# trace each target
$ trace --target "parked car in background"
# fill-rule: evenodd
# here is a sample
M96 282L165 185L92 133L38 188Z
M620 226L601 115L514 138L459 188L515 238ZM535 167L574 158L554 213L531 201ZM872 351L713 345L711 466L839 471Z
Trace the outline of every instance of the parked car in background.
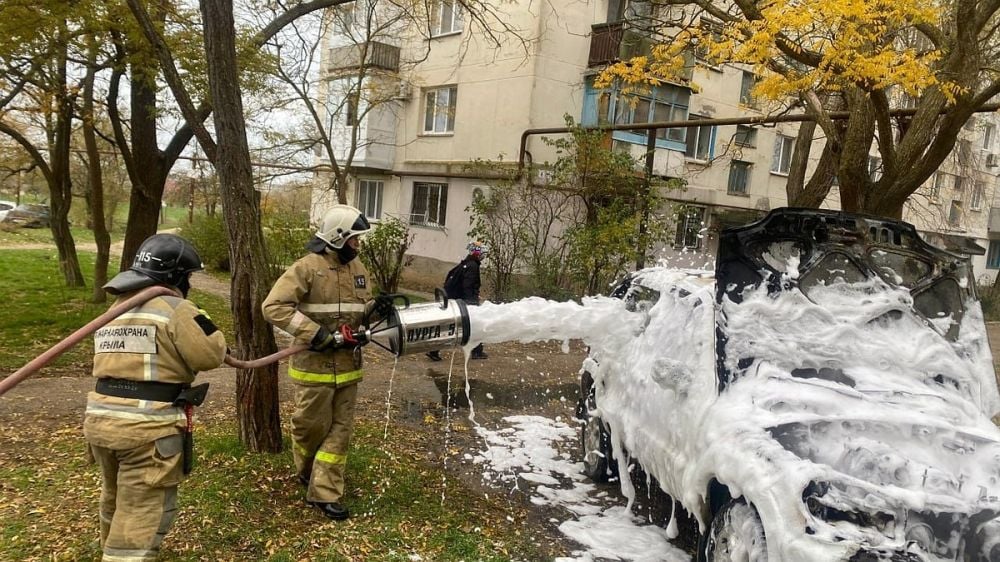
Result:
M0 200L0 223L4 220L8 212L9 211L16 207L16 203L9 201L4 201Z
M967 562L1000 562L1000 430L990 419L1000 411L1000 400L985 325L968 260L926 244L908 223L830 211L778 208L756 223L722 232L715 272L651 268L635 273L614 290L631 314L644 314L645 328L627 343L594 351L583 366L579 407L584 473L596 481L623 474L621 485L628 495L636 476L699 522L698 560L754 562Z
M2 224L31 228L45 228L50 226L50 216L48 206L35 204L21 204L8 211L2 220Z

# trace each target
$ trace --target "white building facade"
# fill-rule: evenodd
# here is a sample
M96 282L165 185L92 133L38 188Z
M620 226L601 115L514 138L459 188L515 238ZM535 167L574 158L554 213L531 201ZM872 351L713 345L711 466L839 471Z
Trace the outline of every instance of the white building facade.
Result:
M343 92L358 68L349 55L359 42L342 31L328 34L323 56L328 111L342 159L351 145L357 147L350 164L354 185L347 199L375 220L395 215L408 221L415 236L409 252L420 265L454 263L463 258L470 222L468 209L477 190L490 190L490 178L470 165L475 160L516 160L522 132L529 129L562 126L565 114L586 125L763 115L750 96L754 74L736 65L692 64L690 80L658 86L632 103L593 87L593 78L606 63L638 53L652 42L622 20L647 7L627 0L554 0L542 3L520 0L496 4L512 34L505 36L503 47L496 47L455 0L432 0L426 26L397 22L390 33L364 40L391 61L364 79L374 83L370 90L392 90L392 99L370 107L356 128L337 116L337 108L347 107ZM682 204L673 245L663 249L662 257L679 265L712 265L719 228L747 221L786 202L785 184L798 123L763 127L729 126L658 130L653 165L655 176L685 179L688 188L667 195ZM934 244L971 255L977 277L992 277L1000 265L1000 213L990 222L997 181L1000 120L993 114L980 114L966 127L952 157L908 204L904 215ZM612 134L616 148L627 149L641 161L648 141L645 134L618 130ZM533 163L551 161L555 156L539 136L530 136L526 148ZM314 218L333 199L319 189L314 198ZM880 174L880 163L874 150L868 173ZM836 208L839 200L834 188L823 207ZM351 142L351 130L357 129L358 142ZM373 0L359 0L355 5L369 5Z

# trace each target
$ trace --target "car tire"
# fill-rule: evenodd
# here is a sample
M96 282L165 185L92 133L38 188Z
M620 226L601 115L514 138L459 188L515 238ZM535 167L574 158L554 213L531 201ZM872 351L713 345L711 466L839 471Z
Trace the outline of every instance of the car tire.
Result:
M759 515L754 507L748 504L742 499L734 499L725 504L712 520L704 540L703 561L708 562L767 562L767 551L764 530Z
M598 416L590 414L596 407L592 377L589 373L584 372L581 383L581 389L585 398L581 429L581 445L583 469L582 473L593 482L604 483L617 474L617 464L614 460L610 433L604 421Z

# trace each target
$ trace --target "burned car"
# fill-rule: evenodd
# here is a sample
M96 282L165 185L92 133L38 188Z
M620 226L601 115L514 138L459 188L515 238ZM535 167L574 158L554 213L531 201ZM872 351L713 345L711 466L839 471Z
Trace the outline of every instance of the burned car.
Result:
M641 270L614 290L632 313L644 315L642 331L625 345L592 355L583 366L579 410L584 471L594 481L642 471L657 490L698 522L698 560L785 561L1000 561L1000 431L990 419L1000 410L1000 400L983 318L968 260L926 244L908 223L830 211L779 208L756 223L723 231L715 271ZM621 478L622 489L634 499L632 478Z

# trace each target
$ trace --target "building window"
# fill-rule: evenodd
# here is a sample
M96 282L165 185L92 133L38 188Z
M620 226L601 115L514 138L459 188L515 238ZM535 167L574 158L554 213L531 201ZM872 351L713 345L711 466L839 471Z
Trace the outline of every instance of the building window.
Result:
M650 123L651 122L684 121L688 120L688 105L691 93L690 89L668 84L656 86L642 96L625 95L617 91L596 90L593 86L593 78L587 78L581 120L582 125ZM658 147L681 151L685 151L686 139L686 128L659 129L656 133L656 143ZM612 132L613 139L635 144L645 144L648 138L646 131L623 131Z
M934 180L930 190L929 197L930 201L935 203L939 201L940 195L945 182L945 174L940 172L935 174Z
M1000 269L1000 240L990 240L987 256L987 269Z
M411 212L411 223L428 226L444 226L447 204L447 184L435 183L415 182L413 188L413 198Z
M748 192L752 163L743 161L735 160L731 162L727 191L729 194L742 195L746 195Z
M872 182L876 182L880 180L883 174L882 165L882 158L870 156L868 158L867 169L868 175Z
M755 103L752 93L754 87L758 81L756 75L751 72L743 71L742 73L740 95L739 102L744 105L754 107Z
M641 97L631 100L620 95L616 100L614 115L614 124L636 124L654 122L681 121L687 119L687 107L669 100L657 100ZM657 129L655 136L659 139L685 142L686 128L671 128L669 129ZM644 131L638 133L645 135Z
M980 211L982 208L982 203L985 190L985 186L983 182L976 182L972 190L970 198L970 209L974 211Z
M736 145L740 146L753 148L756 144L756 138L757 130L752 127L744 125L737 125L736 133L733 140Z
M689 128L687 134L685 155L689 158L700 160L708 160L712 158L713 154L712 150L715 133L715 126L707 126L693 127ZM690 120L704 119L705 117L697 115L691 115Z
M993 141L995 134L995 127L992 123L988 123L984 125L983 148L984 150L989 151L992 149Z
M958 175L954 176L953 184L954 190L958 193L960 197L964 187L964 178Z
M359 99L359 92L355 91L348 94L345 101L345 117L344 121L346 126L352 126L358 123Z
M425 97L425 115L423 133L429 134L453 133L455 122L455 112L457 100L457 86L451 86L427 91Z
M383 196L384 182L379 180L375 180L359 179L357 187L356 196L357 208L362 211L367 218L376 220L381 219L382 202Z
M464 16L462 4L456 0L439 0L432 6L431 21L431 37L461 32L463 28L463 22Z
M948 225L952 227L959 227L962 221L962 202L959 200L953 200L952 199L948 217Z
M771 172L787 175L789 172L794 143L794 138L782 135L777 135L775 141L771 168Z
M695 249L700 248L706 208L702 207L685 207L677 214L677 227L675 235L675 242L674 246L677 248L688 248Z

